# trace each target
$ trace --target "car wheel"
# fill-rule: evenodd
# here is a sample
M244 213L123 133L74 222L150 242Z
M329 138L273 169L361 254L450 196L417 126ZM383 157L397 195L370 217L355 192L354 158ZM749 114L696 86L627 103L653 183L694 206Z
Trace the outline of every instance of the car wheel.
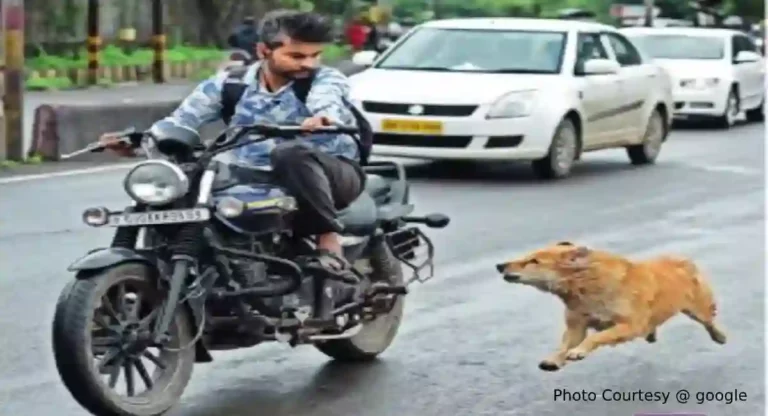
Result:
M537 177L544 179L559 179L569 176L578 153L579 147L578 133L571 119L565 118L559 124L554 134L549 151L546 157L532 162L532 168Z
M664 118L658 109L654 109L649 119L644 137L643 143L636 145L628 146L626 149L630 160L633 165L641 165L654 163L658 156L667 133L667 129L665 125Z
M723 115L716 118L715 122L718 127L723 128L729 128L733 126L740 112L740 104L738 95L734 87L733 89L732 87L726 100L726 107Z
M765 117L765 98L763 98L761 104L756 108L746 111L746 115L747 121L752 122L760 122L764 121Z

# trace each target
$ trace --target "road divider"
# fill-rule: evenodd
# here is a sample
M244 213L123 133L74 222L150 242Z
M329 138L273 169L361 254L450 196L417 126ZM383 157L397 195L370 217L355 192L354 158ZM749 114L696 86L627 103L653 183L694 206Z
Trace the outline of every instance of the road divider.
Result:
M32 140L28 155L36 155L48 161L58 161L60 156L83 148L106 132L123 130L129 127L133 127L139 130L148 128L156 121L170 114L180 104L180 99L159 99L155 97L144 97L131 100L123 100L119 102L106 103L43 104L35 109L33 117ZM86 154L76 158L83 161L116 160L118 156L105 152L104 153ZM363 70L365 68L346 61L333 65L346 75L351 75ZM211 138L224 127L222 123L213 123L200 130L202 138Z
M59 161L60 155L74 152L97 140L99 136L106 132L123 130L131 126L139 130L147 129L155 122L170 114L179 104L179 100L149 102L127 102L96 104L41 105L35 111L34 116L30 154L37 155L48 161ZM117 160L119 156L106 152L101 153L87 154L77 158L81 160ZM212 137L223 125L214 124L201 128L201 136Z

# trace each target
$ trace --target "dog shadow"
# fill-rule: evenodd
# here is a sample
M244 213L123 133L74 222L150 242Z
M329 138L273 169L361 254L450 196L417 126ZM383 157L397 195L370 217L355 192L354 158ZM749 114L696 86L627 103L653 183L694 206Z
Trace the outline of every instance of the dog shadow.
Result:
M268 380L254 380L253 385L238 381L237 387L223 385L221 391L211 392L215 399L206 400L200 404L190 405L173 413L173 416L251 416L256 413L273 416L294 416L298 414L310 413L319 406L323 406L343 398L370 396L367 392L376 389L376 381L385 378L383 374L391 371L390 366L380 360L367 363L344 363L329 361L318 370L307 383L296 389L291 389L281 382L274 383Z

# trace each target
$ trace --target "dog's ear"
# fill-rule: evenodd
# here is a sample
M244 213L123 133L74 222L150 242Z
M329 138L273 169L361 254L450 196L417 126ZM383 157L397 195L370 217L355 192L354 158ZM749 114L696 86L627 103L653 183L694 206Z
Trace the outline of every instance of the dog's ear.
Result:
M584 246L579 246L563 254L560 264L563 267L571 269L584 269L589 267L591 250Z
M575 245L571 242L567 241L561 241L557 243L556 246L573 246Z

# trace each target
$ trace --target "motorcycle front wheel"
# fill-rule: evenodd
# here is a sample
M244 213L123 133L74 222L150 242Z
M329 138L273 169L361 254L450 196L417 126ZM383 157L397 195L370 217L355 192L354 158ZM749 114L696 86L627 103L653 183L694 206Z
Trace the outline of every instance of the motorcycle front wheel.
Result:
M163 346L156 346L151 339L151 333L165 296L151 277L151 270L144 264L126 263L71 282L63 291L57 304L53 324L53 349L56 366L63 383L78 403L93 414L100 416L157 416L167 411L178 402L191 376L195 360L195 348L189 345L194 336L188 314L180 307L168 330L172 339Z

